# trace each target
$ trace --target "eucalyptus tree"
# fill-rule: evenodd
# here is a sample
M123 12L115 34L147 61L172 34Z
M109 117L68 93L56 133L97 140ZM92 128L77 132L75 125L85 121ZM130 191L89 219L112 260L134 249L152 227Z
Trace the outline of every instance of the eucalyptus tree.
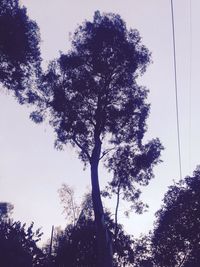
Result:
M146 100L148 91L143 87L138 85L136 81L137 77L145 72L146 68L150 62L150 54L148 50L141 42L141 38L137 30L128 30L125 23L120 16L111 13L101 14L97 11L94 15L93 21L86 21L78 27L73 36L71 50L67 53L61 53L59 58L51 62L47 71L43 76L39 88L33 87L27 91L27 99L37 108L29 115L37 124L47 119L52 126L56 134L55 146L62 150L67 143L77 148L79 157L85 164L90 166L91 174L92 196L97 236L98 252L98 266L112 266L112 237L105 224L104 211L101 199L98 170L101 159L109 170L113 171L115 181L120 179L120 187L128 188L130 184L137 182L147 184L152 175L149 175L150 166L157 163L162 147L158 139L152 140L144 145L142 141L147 128L146 123L150 107ZM134 169L144 169L140 173ZM137 161L133 160L138 157Z

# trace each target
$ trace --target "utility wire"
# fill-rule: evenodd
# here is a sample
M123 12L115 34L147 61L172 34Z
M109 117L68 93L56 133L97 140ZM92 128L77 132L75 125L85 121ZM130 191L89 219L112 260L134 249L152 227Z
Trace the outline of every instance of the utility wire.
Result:
M174 0L171 0L171 12L172 24L173 42L173 49L174 67L174 76L175 90L175 94L176 112L176 116L177 130L178 146L178 150L179 164L180 180L182 177L182 172L181 155L180 133L179 120L179 113L178 96L178 89L177 76L177 72L176 55L176 48L175 35L174 18L173 1Z
M189 39L190 37L189 44L189 78L189 171L191 175L191 141L192 123L191 115L192 99L191 95L192 81L192 7L191 0L190 0L189 5Z

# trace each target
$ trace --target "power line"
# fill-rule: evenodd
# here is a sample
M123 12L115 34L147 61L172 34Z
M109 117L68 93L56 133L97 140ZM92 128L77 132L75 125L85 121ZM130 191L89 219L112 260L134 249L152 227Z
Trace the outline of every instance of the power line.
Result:
M190 0L189 5L189 39L190 37L189 44L189 51L190 49L189 58L189 171L191 175L191 135L192 129L191 112L192 100L191 96L192 78L192 9L191 0Z
M171 0L171 12L172 24L173 42L173 49L174 67L174 75L175 89L175 93L176 111L176 116L177 130L178 146L178 150L179 164L180 180L182 177L182 172L181 155L180 133L179 120L179 116L178 93L177 73L176 55L176 50L175 35L174 18L173 1L174 0Z

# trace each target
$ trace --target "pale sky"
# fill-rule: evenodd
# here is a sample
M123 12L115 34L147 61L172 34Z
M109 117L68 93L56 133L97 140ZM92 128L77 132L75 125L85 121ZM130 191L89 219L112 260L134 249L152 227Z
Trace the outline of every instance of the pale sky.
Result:
M26 6L30 17L35 20L40 28L42 42L41 49L43 60L43 66L47 65L48 61L59 56L59 51L67 52L70 47L69 37L78 25L86 19L92 19L95 10L120 14L129 27L138 29L142 38L143 42L152 53L153 64L148 68L142 79L137 82L147 87L150 91L148 99L151 104L151 113L147 123L148 129L145 139L159 137L165 149L161 156L163 161L154 171L155 177L143 191L142 198L150 207L148 212L143 215L132 214L127 220L121 212L118 222L123 223L127 232L136 236L152 229L155 211L159 209L164 194L173 180L178 181L179 177L175 104L175 94L174 85L172 35L170 1L166 0L83 0L56 0L21 0L21 4ZM44 234L43 241L50 237L51 225L64 227L67 223L62 211L62 206L59 199L57 191L64 182L73 187L77 193L77 201L80 201L84 193L90 185L90 177L89 170L83 171L83 165L78 159L75 151L69 147L64 152L54 150L54 134L47 122L39 126L34 124L29 118L29 109L24 106L19 106L11 95L7 95L6 90L1 90L0 99L0 201L11 202L15 207L13 216L15 220L29 223L34 220L36 227L42 227ZM200 130L198 118L200 113L200 105L198 104L200 96L199 88L200 80L199 70L200 54L200 33L199 29L200 21L199 13L200 5L199 0L191 0L191 13L190 9L190 0L174 0L174 7L177 53L177 67L181 146L183 176L190 174L200 162L199 158L200 138ZM105 169L100 169L100 175L101 183L105 182L109 176ZM121 207L122 212L126 209L125 203ZM191 124L191 135L188 129ZM191 87L190 84L190 70L191 72ZM114 206L114 202L109 205ZM192 29L190 33L190 24Z

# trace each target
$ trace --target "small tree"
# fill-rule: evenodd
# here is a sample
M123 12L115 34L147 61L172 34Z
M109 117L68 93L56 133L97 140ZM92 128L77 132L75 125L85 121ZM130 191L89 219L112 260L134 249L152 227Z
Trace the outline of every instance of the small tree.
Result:
M134 149L129 145L124 146L117 149L113 156L109 158L107 166L109 171L113 171L113 177L112 181L108 185L103 192L103 196L107 196L111 198L113 194L116 195L115 221L116 227L115 232L115 236L117 236L118 214L119 207L120 203L120 199L124 200L130 203L130 209L125 211L125 213L128 217L130 211L134 211L139 214L143 213L148 206L140 200L141 191L138 187L138 183L141 186L146 186L149 182L154 176L153 172L153 168L160 160L159 158L162 147L158 139L155 139L142 146L141 145Z
M40 73L40 60L41 62L39 47L40 37L38 28L36 23L28 18L26 10L24 7L20 7L18 0L1 0L0 3L0 83L8 89L13 90L20 103L28 102L32 101L36 97L32 91Z
M58 190L60 199L64 207L63 213L67 214L66 215L66 219L67 219L69 224L73 223L74 227L78 219L80 211L80 209L75 200L73 188L64 183L60 189Z
M68 143L78 148L80 158L85 164L89 164L91 172L92 195L97 235L99 267L112 266L111 238L106 228L99 184L98 168L101 159L107 160L109 166L111 166L109 159L116 158L118 162L123 158L122 170L115 162L115 166L118 178L125 168L127 177L120 180L120 186L128 187L126 181L135 182L147 181L152 177L144 174L137 175L134 168L139 168L143 160L142 155L145 149L149 150L148 155L154 154L153 160L145 157L148 164L156 163L162 148L158 139L144 146L142 141L146 128L146 119L149 113L149 106L146 102L147 90L137 85L136 80L139 74L143 74L150 61L150 55L148 51L142 44L138 31L134 30L127 30L126 25L119 15L111 14L102 14L95 12L93 22L85 21L75 32L72 42L72 49L66 54L61 54L59 58L51 63L38 92L39 99L32 101L37 105L37 109L30 116L36 122L40 122L49 114L49 121L57 135L55 144L57 148L61 148ZM137 166L132 158L141 155Z

